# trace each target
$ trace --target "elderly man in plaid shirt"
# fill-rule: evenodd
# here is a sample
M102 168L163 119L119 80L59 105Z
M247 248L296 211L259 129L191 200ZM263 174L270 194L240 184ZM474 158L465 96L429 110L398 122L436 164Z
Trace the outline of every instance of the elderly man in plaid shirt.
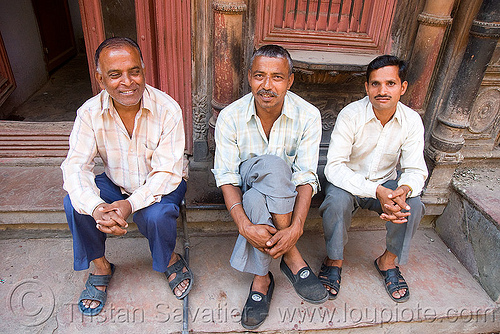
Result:
M222 110L217 121L215 134L216 146L215 160L213 172L218 186L222 189L226 205L239 230L239 234L231 259L231 264L235 269L253 274L254 278L247 301L243 309L241 323L246 329L254 329L260 326L267 317L274 286L274 279L269 267L272 258L282 257L280 267L300 297L311 303L323 303L328 297L326 290L299 253L296 244L302 233L312 196L317 192L319 184L316 173L321 135L321 118L319 110L289 90L293 82L292 61L287 51L278 45L267 45L254 52L248 76L251 92Z
M69 226L73 236L74 260L74 270L88 270L90 262L94 262L94 268L87 281L79 300L79 309L83 314L92 316L97 314L103 309L107 295L106 289L116 267L105 258L105 242L107 234L124 235L128 226L126 220L131 214L141 233L147 236L153 259L153 270L165 273L171 288L177 298L184 298L192 287L193 276L182 256L173 252L176 241L176 219L179 214L179 207L186 190L186 183L183 179L184 130L181 110L178 104L168 95L146 84L142 56L138 44L127 38L114 37L103 42L96 51L95 60L97 70L96 77L103 91L83 104L79 109L70 138L70 150L62 165L64 188L70 194L63 200ZM104 164L105 172L97 176L93 173L94 159L99 154Z

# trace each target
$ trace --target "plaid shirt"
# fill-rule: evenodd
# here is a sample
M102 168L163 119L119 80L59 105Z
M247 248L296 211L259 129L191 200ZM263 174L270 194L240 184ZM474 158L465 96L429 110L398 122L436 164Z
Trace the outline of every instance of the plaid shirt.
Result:
M398 185L408 185L413 191L407 195L411 197L418 196L421 192L428 174L423 154L424 144L424 129L421 118L417 113L400 102L392 119L384 127L376 117L368 97L347 105L339 114L331 137L325 169L325 176L329 182L359 197L365 197L376 198L376 189L378 185L397 178L397 166L399 161L402 171Z
M319 146L322 130L320 113L318 109L295 94L288 91L284 100L282 113L274 123L268 139L265 134L260 121L256 113L254 98L251 93L234 102L221 111L218 117L215 132L216 147L214 168L212 169L218 187L228 183L240 187L242 183L239 168L241 163L253 157L268 154L279 156L289 165L292 171L292 182L297 186L307 184L312 186L314 195L318 190L320 184L316 173L319 155Z
M161 200L162 195L168 194L177 188L183 178L183 157L185 142L182 112L178 104L168 95L147 85L141 103L141 108L136 115L133 133L131 138L117 112L108 93L104 91L87 101L78 109L76 119L70 137L70 148L67 157L61 166L63 172L64 188L69 194L73 206L79 213L90 215L99 204L104 203L94 180L94 159L98 153L103 161L106 174L112 182L120 187L123 194L131 195L128 198L134 212Z

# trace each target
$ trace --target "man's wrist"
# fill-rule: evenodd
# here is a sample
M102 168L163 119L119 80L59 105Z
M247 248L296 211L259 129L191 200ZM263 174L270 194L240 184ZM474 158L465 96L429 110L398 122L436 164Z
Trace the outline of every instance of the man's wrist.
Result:
M406 196L406 198L410 197L412 194L413 190L409 185L405 184L404 184L399 187L407 187Z

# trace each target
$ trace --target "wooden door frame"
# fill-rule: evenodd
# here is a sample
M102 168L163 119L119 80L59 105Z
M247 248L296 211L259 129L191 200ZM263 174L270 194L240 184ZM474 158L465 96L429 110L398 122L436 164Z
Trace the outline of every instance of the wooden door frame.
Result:
M135 0L136 17L137 41L141 48L146 69L146 81L151 85L167 93L175 99L182 108L186 138L186 154L192 154L193 148L192 99L191 94L192 90L191 39L191 15L190 1L166 0ZM94 53L98 46L105 38L105 32L100 0L79 0L85 42L93 93L98 94L100 88L94 77L95 70Z
M0 34L0 107L14 90L16 87L15 79L13 74L5 47L3 41L1 33Z

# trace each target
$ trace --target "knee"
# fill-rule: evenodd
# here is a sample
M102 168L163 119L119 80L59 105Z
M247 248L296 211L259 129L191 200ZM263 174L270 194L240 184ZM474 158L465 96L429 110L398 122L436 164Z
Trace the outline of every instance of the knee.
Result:
M176 226L176 220L179 215L179 207L172 203L160 204L162 203L157 203L138 211L134 216L134 220L138 224L145 224L149 226L154 226L158 228L169 226L171 225Z
M273 174L281 176L289 175L290 179L292 174L291 169L282 158L274 155L261 155L258 164L264 165L262 170L265 170L267 174Z
M328 211L329 216L335 215L335 213L343 213L352 212L353 208L353 196L348 192L331 184L328 184L325 190L326 194L324 199L320 207L320 214L323 216L324 211Z

